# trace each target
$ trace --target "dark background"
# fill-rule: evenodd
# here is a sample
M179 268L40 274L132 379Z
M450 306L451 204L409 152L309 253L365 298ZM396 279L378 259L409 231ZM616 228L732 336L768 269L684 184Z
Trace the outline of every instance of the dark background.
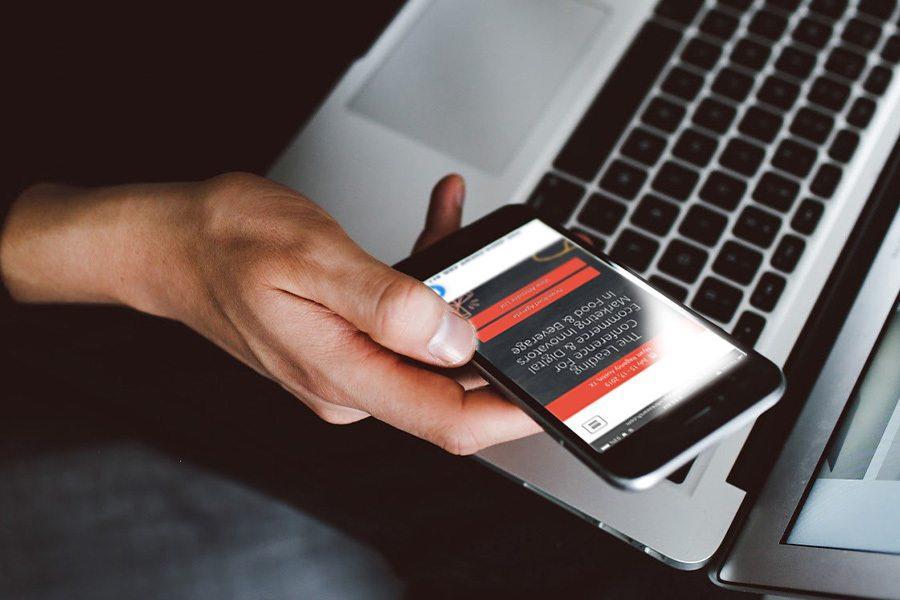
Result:
M179 325L117 309L97 307L16 307L2 314L0 406L0 466L23 464L35 456L54 456L114 440L133 439L261 492L340 528L380 552L414 596L565 593L572 597L695 597L722 594L701 573L685 574L669 569L467 459L453 458L371 420L341 429L319 422L278 387L262 379ZM121 182L199 179L233 169L263 173L324 97L351 60L365 50L395 12L399 3L307 3L276 11L252 5L204 10L128 4L110 11L49 7L7 10L3 18L4 144L3 193L39 179L97 186ZM39 529L48 523L76 520L77 507L24 493L10 502L38 511L25 529L8 509L0 520L0 571L31 566L32 576L20 580L16 596L23 598L60 573L60 544L73 547L67 555L90 561L102 532L88 528L73 542ZM79 576L96 575L98 582L129 575L98 564ZM138 542L119 541L116 551L128 556ZM254 515L238 513L232 521L252 520ZM221 579L248 575L222 572ZM25 471L24 480L42 475Z
M204 9L184 3L173 9L153 4L133 4L103 11L61 7L5 10L3 31L4 95L9 126L3 134L12 160L3 170L21 174L25 179L44 178L90 184L130 181L197 179L236 169L263 172L318 105L349 63L368 48L402 3L381 1L361 3L291 3L290 9L274 10L240 4L227 8L222 4Z

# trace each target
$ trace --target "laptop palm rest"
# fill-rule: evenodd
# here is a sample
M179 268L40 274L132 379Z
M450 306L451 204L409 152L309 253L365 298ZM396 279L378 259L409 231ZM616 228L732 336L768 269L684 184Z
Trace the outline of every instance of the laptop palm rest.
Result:
M609 13L586 3L501 0L489 2L466 0L464 9L458 0L439 0L430 4L349 103L350 110L470 165L495 175L503 172L546 107L593 40Z

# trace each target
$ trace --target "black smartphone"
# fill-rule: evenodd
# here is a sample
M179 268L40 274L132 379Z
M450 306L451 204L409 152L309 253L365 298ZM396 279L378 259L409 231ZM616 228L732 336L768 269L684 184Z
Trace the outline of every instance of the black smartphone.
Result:
M716 441L750 423L779 399L786 385L780 368L623 266L557 226L544 221L527 206L508 205L396 265L399 270L421 280L475 327L478 340L473 363L486 379L534 418L550 435L604 479L625 489L647 489Z

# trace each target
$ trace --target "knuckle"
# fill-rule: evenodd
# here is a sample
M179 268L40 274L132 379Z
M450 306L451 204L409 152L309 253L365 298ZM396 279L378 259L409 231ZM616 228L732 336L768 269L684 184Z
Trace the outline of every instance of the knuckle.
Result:
M269 360L267 367L273 378L296 397L305 403L316 402L321 402L324 397L328 395L328 388L324 378L318 377L304 366L295 362L286 356L276 356Z
M444 450L452 454L460 456L465 456L473 454L482 449L482 446L469 427L455 423L452 423L439 429L431 441Z
M305 405L319 418L327 423L337 425L346 425L357 421L366 416L363 412L335 404L323 398L328 396L326 386L322 382L316 383L308 378L282 374L283 379L279 378L281 385Z
M256 187L263 183L268 183L268 180L251 173L235 171L217 175L209 179L205 182L213 193L237 192L252 187Z
M353 412L334 405L319 403L313 403L310 407L319 418L327 423L334 425L345 425L350 424L359 420L359 416Z
M286 388L308 405L316 404L331 415L336 411L342 412L353 412L352 406L357 406L355 390L346 390L346 384L333 377L314 368L310 369L289 368L280 372L279 379ZM331 422L330 418L323 417L325 420Z

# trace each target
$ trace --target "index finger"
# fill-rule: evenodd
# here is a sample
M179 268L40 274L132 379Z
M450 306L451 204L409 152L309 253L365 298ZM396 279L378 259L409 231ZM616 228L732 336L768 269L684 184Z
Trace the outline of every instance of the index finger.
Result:
M433 443L454 454L472 454L486 447L520 438L540 431L540 427L522 410L492 390L485 388L467 391L457 382L447 377L411 364L381 349L364 363L345 370L332 380L338 392L350 405L402 430Z
M455 174L444 176L433 188L430 199L425 225L412 250L417 251L429 246L459 229L461 224L462 214L462 207L465 195L465 185L462 177Z

